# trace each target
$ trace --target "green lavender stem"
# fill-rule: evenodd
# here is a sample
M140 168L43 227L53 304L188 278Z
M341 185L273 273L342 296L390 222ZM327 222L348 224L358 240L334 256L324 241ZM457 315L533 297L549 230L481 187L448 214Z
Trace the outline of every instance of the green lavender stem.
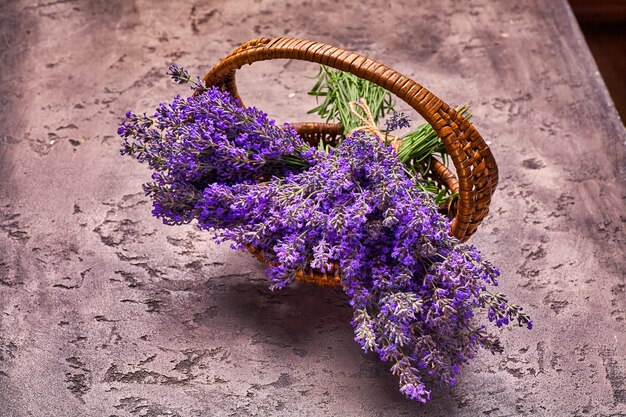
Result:
M317 82L308 94L317 97L323 97L322 103L307 112L310 114L315 113L327 121L336 121L344 126L344 134L363 124L350 110L349 103L362 98L366 99L376 123L393 109L395 104L390 93L381 87L350 73L321 66L317 77Z
M426 124L421 125L415 130L409 133L402 138L402 143L397 153L400 160L405 164L414 163L423 163L431 156L435 154L439 154L443 157L446 152L443 144L430 124ZM462 105L456 109L467 119L471 118L468 105Z

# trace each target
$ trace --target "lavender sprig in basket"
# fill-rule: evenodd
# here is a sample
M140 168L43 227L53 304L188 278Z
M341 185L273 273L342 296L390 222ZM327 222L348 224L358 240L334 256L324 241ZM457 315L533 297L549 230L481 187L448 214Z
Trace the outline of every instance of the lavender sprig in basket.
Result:
M487 318L499 327L515 321L531 329L532 323L519 306L509 304L504 295L489 293L488 286L497 285L498 271L472 246L464 244L450 234L450 222L434 205L433 196L418 186L419 176L410 178L392 147L376 136L361 132L350 134L336 148L318 149L304 142L289 125L279 126L256 108L245 109L228 93L216 88L205 89L200 82L196 95L186 99L177 96L170 104L161 104L152 116L129 113L117 132L124 138L123 152L149 164L153 181L145 185L146 194L153 199L153 214L168 224L183 224L196 220L200 229L214 231L217 241L231 241L236 248L253 247L263 255L268 265L266 274L275 290L293 282L297 271L308 266L327 272L338 265L341 282L354 310L355 339L365 351L375 352L381 360L391 364L391 372L399 377L400 391L408 398L424 402L431 397L423 379L427 374L446 385L453 385L462 365L474 357L481 347L495 353L503 350L498 337L488 332L476 315L486 313ZM189 81L184 70L174 68L171 72L178 81Z

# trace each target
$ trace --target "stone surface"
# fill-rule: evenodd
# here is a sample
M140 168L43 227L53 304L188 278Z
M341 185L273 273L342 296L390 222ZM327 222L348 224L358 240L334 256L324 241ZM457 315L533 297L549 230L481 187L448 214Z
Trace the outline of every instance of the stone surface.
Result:
M250 415L475 416L623 416L626 412L626 293L624 245L626 241L625 133L565 0L537 0L528 2L427 0L418 7L410 1L341 3L318 1L288 2L280 0L175 2L138 0L86 1L9 1L0 4L0 103L0 416L246 416ZM396 381L376 359L360 352L348 323L352 313L340 292L298 284L277 294L268 291L261 268L251 256L213 245L208 234L187 227L167 227L152 218L140 185L150 177L146 167L119 156L116 126L126 110L151 111L158 102L188 91L168 81L164 72L173 61L200 75L241 42L263 35L307 37L358 51L382 61L419 81L452 105L470 101L476 126L490 141L503 175L490 215L472 241L503 270L502 289L532 314L537 329L501 332L506 352L499 356L483 354L466 369L456 388L436 391L426 407L402 399ZM246 68L239 84L243 97L283 121L301 120L313 102L305 95L316 66L276 60Z

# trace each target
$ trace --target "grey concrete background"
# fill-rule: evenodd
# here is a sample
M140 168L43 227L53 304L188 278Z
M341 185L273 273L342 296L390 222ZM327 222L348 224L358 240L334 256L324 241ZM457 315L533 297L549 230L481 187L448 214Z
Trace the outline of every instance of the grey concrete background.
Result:
M0 322L0 416L311 416L332 415L393 416L626 416L625 166L626 135L565 0L501 1L371 1L351 2L262 0L173 2L139 0L89 1L3 1L0 7ZM457 388L433 391L433 399L426 407L403 399L385 365L359 351L348 323L352 312L339 292L299 284L276 294L268 292L261 268L251 256L214 245L209 235L187 227L166 227L153 218L140 186L149 176L147 168L119 155L115 129L125 110L151 111L158 102L188 91L168 81L164 73L174 61L201 75L239 43L261 35L304 37L363 52L409 75L451 104L471 102L477 127L490 142L503 174L489 217L472 241L503 270L502 289L533 314L535 330L501 331L506 353L495 357L485 353L466 368ZM316 66L278 60L243 70L240 89L244 98L282 121L301 121L312 102L305 94Z

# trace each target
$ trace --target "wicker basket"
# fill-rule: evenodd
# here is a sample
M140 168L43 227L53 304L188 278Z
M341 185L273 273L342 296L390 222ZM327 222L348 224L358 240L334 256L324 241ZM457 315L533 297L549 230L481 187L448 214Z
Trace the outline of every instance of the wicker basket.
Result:
M432 162L430 176L459 197L445 209L452 221L451 233L462 241L467 240L475 231L488 212L490 201L498 181L498 169L491 151L477 130L454 109L419 84L385 65L364 56L323 43L291 38L261 38L245 42L221 60L205 75L204 80L208 86L217 86L229 92L243 103L238 93L234 73L245 64L274 59L295 59L313 62L352 73L359 77L370 81L388 90L416 110L434 129L442 141L456 169L456 175L435 158ZM342 125L323 123L295 123L291 124L305 140L314 145L323 138L326 143L337 140L343 132ZM298 271L296 279L324 286L340 286L338 267L330 272L322 273L310 268ZM253 248L248 249L263 262L263 256Z

